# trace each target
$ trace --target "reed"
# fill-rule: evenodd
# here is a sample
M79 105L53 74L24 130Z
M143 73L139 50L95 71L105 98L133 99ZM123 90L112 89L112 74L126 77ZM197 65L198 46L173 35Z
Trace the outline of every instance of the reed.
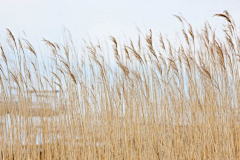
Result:
M156 36L151 30L145 36L140 34L137 43L131 40L124 44L119 42L115 37L111 36L106 44L95 43L85 41L86 46L79 50L70 38L66 38L64 44L60 44L43 39L43 43L48 49L47 53L40 52L26 39L16 38L11 31L7 28L7 40L0 45L1 56L0 71L1 96L0 103L0 159L240 159L240 129L239 122L240 86L239 64L240 50L240 36L233 19L225 10L222 14L216 14L215 16L226 20L222 30L223 38L218 38L218 34L207 22L202 30L195 32L193 28L182 16L174 15L183 24L182 35L177 42L172 41L160 34ZM107 51L108 44L113 46L109 55Z

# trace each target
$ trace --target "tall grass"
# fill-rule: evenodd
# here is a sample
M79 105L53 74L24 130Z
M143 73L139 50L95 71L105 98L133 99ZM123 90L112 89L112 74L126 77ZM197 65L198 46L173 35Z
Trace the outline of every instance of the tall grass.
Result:
M7 30L7 40L0 45L1 56L0 71L1 96L0 111L0 159L238 159L240 155L240 128L239 124L240 84L239 68L240 48L240 37L235 24L229 13L225 12L214 16L226 19L222 32L225 36L220 38L213 28L207 23L201 31L194 31L191 25L183 18L176 15L176 18L183 24L182 35L177 42L172 41L160 34L154 36L151 30L144 36L140 34L138 42L130 41L122 45L115 37L110 37L107 45L99 43L85 42L85 47L79 50L70 38L66 38L64 43L60 44L43 39L47 53L37 51L29 41L25 39L16 38L11 31ZM113 46L110 51L106 51L109 45Z

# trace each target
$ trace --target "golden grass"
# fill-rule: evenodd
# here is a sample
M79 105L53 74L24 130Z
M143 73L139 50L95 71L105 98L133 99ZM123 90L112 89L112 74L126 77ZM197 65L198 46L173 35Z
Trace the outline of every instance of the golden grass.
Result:
M160 35L155 37L151 30L145 37L140 36L137 42L130 41L121 45L115 37L110 37L113 54L106 54L108 46L98 43L86 42L86 47L78 51L76 45L68 37L63 44L59 44L43 39L50 52L45 55L38 52L28 40L17 39L9 29L8 31L7 45L0 45L1 56L0 73L1 96L0 103L0 159L240 159L240 131L239 118L240 90L239 86L240 78L239 74L240 38L235 23L227 11L223 13L214 15L226 19L223 31L225 37L221 38L207 22L201 31L197 32L182 17L175 15L178 20L183 24L182 36L176 43Z

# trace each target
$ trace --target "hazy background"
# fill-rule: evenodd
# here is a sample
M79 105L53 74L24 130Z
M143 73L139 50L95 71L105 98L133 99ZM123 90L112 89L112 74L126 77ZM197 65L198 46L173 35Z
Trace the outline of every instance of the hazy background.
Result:
M24 32L26 33L28 39L35 41L41 40L43 37L50 40L57 41L62 40L62 33L64 26L71 31L73 38L80 41L88 36L102 38L107 37L111 34L117 37L131 37L136 35L137 33L136 27L138 27L145 33L150 28L156 33L159 31L171 35L180 30L181 26L177 19L172 16L172 14L181 14L192 24L194 28L198 28L202 27L205 20L208 20L215 28L221 28L223 20L221 18L213 17L214 13L221 13L225 10L229 11L238 25L240 21L240 0L117 0L119 1L113 0L0 0L0 39L5 38L6 32L5 28L12 30L15 36L25 37Z

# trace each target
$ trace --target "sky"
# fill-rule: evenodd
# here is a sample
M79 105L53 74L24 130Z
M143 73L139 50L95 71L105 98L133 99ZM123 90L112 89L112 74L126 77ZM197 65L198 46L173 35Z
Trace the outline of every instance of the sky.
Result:
M0 0L0 43L6 42L6 28L10 29L13 33L15 37L24 38L28 39L35 47L44 38L56 42L61 42L63 39L63 29L67 28L72 35L73 39L79 42L89 37L94 37L105 40L111 35L121 40L129 37L133 39L138 35L137 26L145 35L151 28L154 34L158 34L160 31L164 35L169 35L173 37L176 33L181 31L181 23L172 15L174 14L184 16L193 27L194 30L199 29L204 26L204 22L207 21L216 29L222 28L224 20L218 17L213 17L214 14L221 13L226 10L231 14L234 19L236 24L240 27L240 0L117 0L34 0Z
M240 23L240 0L117 0L35 0L0 0L0 39L4 38L6 35L6 28L9 28L13 32L15 36L22 37L26 35L29 40L41 40L43 37L50 40L57 41L62 39L63 28L67 28L71 33L74 39L81 40L89 36L102 39L112 35L118 38L125 37L133 37L138 33L136 28L138 27L143 33L147 33L150 28L157 33L160 31L164 34L173 34L176 32L181 31L181 25L173 15L173 14L182 15L192 24L194 28L201 28L206 20L210 22L216 28L222 27L223 20L221 18L213 17L214 14L221 13L226 10L234 17L236 24Z

